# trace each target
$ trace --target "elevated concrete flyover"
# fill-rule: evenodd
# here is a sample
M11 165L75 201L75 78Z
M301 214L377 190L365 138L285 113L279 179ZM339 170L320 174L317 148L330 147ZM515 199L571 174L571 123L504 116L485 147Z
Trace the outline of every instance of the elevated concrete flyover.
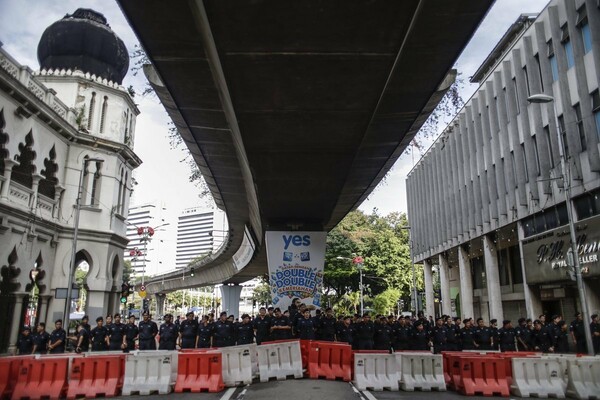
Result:
M358 207L374 189L413 138L453 81L451 68L494 0L262 0L246 1L212 0L167 1L159 0L117 0L152 63L146 73L199 166L219 207L226 212L231 230L225 249L196 263L194 277L181 280L181 272L151 279L147 290L155 292L222 282L242 282L267 271L263 241L265 230L330 230L350 211ZM255 247L249 265L239 258L246 230ZM238 252L238 264L231 258Z

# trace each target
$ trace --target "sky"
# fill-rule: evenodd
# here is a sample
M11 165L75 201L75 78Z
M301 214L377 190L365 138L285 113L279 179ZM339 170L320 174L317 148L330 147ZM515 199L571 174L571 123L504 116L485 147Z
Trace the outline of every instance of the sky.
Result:
M168 137L168 116L155 96L138 96L134 98L141 112L137 119L135 152L144 162L133 174L137 182L132 199L133 204L153 203L165 209L164 218L169 221L176 221L176 217L185 208L210 205L207 201L199 198L199 189L188 181L189 167L181 161L187 155L182 149L171 149ZM138 42L116 2L104 0L0 0L0 39L4 49L20 63L38 71L37 45L44 30L52 23L80 7L93 9L104 14L110 26L125 43L130 52ZM474 73L512 23L523 13L539 13L546 5L549 0L496 0L494 5L457 61L455 67L467 80ZM418 150L401 156L384 181L359 208L367 213L376 208L382 216L392 212L406 212L407 206L405 187L406 176L422 155ZM123 83L124 87L133 85L138 93L142 91L145 83L142 72L134 77L130 70ZM165 231L165 253L175 244L175 222ZM469 84L461 91L465 102L477 87ZM426 149L431 144L430 140L424 142Z

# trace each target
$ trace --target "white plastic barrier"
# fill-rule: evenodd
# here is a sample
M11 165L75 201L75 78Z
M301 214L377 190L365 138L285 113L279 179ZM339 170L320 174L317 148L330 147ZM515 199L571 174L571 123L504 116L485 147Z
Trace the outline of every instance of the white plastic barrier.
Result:
M559 364L561 368L563 381L566 386L569 380L568 367L568 360L574 360L578 357L574 354L543 354L540 358L545 359L556 360Z
M354 355L354 378L353 383L358 390L365 390L370 389L376 391L380 391L384 389L395 391L399 391L399 383L401 374L399 360L394 354L357 353L356 353Z
M252 365L252 374L253 378L258 378L259 376L259 366L257 350L257 345L255 344L251 344L247 346L251 347L250 348L250 352Z
M124 379L122 391L122 395L130 395L133 393L137 393L141 395L147 395L157 392L160 394L166 394L170 393L176 378L177 374L178 352L174 351L136 351L130 353L126 358Z
M442 355L435 354L402 352L394 354L399 359L401 378L401 388L405 391L413 391L416 389L424 391L438 390L439 391L446 391L446 384L444 379L443 364L443 359Z
M567 390L567 396L579 399L600 399L600 357L596 356L597 357L583 357L574 359L568 361L568 368L569 380Z
M261 382L266 382L273 378L280 380L284 380L289 376L294 376L294 378L303 378L302 364L302 360L299 341L291 341L289 342L280 342L257 345L258 364L259 374Z
M222 369L223 379L225 386L231 387L243 384L251 384L253 379L252 356L252 349L250 345L241 345L239 346L235 346L219 348L219 350L222 354Z
M521 397L530 397L532 396L544 398L548 397L565 398L566 384L563 374L563 370L559 362L556 358L548 358L512 358L513 379L511 387L511 393Z

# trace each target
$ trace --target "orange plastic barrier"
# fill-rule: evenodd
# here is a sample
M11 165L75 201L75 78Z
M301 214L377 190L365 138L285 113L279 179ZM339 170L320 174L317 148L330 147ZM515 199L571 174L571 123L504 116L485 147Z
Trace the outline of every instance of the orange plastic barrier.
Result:
M309 357L311 344L312 340L300 340L300 345L302 360L302 365L303 369L308 369Z
M80 397L112 397L117 395L123 383L125 355L102 355L102 353L97 353L89 357L78 357L73 359L67 393L67 399L71 400Z
M204 391L213 392L218 392L224 390L224 385L222 373L222 354L217 351L209 351L205 352L185 352L179 353L177 377L175 385L175 392L179 393L186 392L193 392L195 393Z
M472 357L459 357L460 381L457 388L460 393L470 396L477 395L491 396L498 395L506 397L510 396L510 388L506 374L507 369L506 364L510 359L478 356Z
M24 356L18 356L0 357L0 398L10 398L12 391L16 384L19 373L22 363L26 360L34 358L33 354Z
M316 379L323 377L329 380L341 379L348 382L352 379L353 358L353 354L351 346L347 344L318 341L313 341L309 343L308 366L308 376L312 379Z
M54 400L65 396L69 361L69 357L59 357L57 358L45 357L37 359L27 359L22 362L17 380L12 396L13 400L26 398L30 400L38 400L43 398Z

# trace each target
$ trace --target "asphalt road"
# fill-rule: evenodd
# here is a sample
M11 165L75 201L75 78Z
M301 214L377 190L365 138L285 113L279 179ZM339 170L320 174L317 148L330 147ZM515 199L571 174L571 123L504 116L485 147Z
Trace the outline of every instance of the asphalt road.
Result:
M163 399L184 400L188 399L201 400L259 400L266 399L289 400L367 400L428 399L434 398L442 400L463 399L466 397L451 391L443 392L426 392L382 391L378 392L372 391L357 391L351 383L336 381L302 379L292 380L282 381L272 381L265 383L255 383L243 387L229 388L219 393L187 393L164 395L138 396L127 396L117 397L117 399L127 399L148 400ZM468 400L485 399L489 400L489 397L483 397L471 396Z

